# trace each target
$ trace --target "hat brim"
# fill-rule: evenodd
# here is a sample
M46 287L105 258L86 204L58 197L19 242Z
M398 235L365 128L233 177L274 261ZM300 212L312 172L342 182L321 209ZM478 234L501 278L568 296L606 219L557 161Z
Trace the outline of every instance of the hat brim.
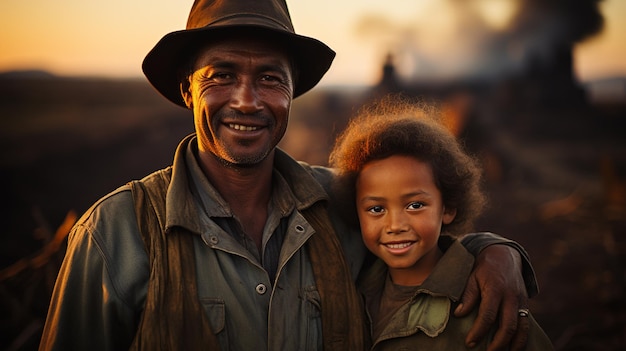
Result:
M225 25L172 32L164 36L146 56L142 65L143 72L151 84L167 99L180 106L186 107L180 92L180 73L181 66L187 63L188 56L193 48L205 45L213 40L230 34L233 30L265 35L273 42L283 43L291 55L298 70L298 76L295 83L294 92L294 99L312 88L317 84L328 70L335 56L335 52L323 43L315 39L280 30L251 25Z

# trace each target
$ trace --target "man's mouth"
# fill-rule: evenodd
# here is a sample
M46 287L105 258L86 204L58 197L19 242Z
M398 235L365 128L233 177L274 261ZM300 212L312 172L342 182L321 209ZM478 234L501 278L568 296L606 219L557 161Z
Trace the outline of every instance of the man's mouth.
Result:
M232 129L243 131L255 131L259 129L259 127L253 126L247 126L238 124L230 123L229 126Z

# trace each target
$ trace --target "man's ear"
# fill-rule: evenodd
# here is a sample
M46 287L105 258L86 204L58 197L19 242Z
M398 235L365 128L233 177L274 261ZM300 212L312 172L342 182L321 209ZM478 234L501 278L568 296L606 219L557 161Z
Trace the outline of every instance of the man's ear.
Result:
M454 219L457 211L456 208L449 208L444 206L442 219L442 223L445 225L447 225L451 223Z
M188 79L184 79L180 84L180 89L181 95L185 104L189 109L193 109L193 104L192 95L190 91L190 83Z

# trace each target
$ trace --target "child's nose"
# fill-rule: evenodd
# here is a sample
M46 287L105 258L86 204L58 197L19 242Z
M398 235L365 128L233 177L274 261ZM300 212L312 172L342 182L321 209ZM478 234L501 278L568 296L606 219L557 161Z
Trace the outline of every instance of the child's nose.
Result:
M390 211L388 217L389 221L388 224L388 228L387 232L390 234L397 234L408 231L409 228L407 216L403 211Z

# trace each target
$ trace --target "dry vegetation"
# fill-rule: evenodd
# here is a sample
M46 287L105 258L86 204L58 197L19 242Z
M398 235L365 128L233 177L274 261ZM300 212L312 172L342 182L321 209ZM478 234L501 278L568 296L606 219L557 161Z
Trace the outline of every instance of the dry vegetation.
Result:
M0 246L0 348L10 350L36 350L54 279L63 254L68 226L96 199L126 182L169 164L178 141L192 129L192 121L188 112L167 102L142 81L70 80L47 79L11 80L0 80L0 174L3 185L0 194L5 203L2 220L4 228ZM532 302L533 312L559 350L622 350L626 348L626 304L624 300L626 281L626 178L625 106L618 105L606 110L593 109L593 118L575 111L565 111L569 116L563 119L561 133L519 133L503 124L480 130L480 134L467 133L467 143L484 161L491 206L478 225L478 229L493 231L522 243L531 256L542 291ZM358 102L360 94L319 90L303 96L294 106L288 133L281 145L296 157L314 163L324 163L335 134L342 129ZM476 114L496 114L493 109L482 106ZM583 117L588 121L577 128L569 128ZM541 118L555 118L552 111Z

